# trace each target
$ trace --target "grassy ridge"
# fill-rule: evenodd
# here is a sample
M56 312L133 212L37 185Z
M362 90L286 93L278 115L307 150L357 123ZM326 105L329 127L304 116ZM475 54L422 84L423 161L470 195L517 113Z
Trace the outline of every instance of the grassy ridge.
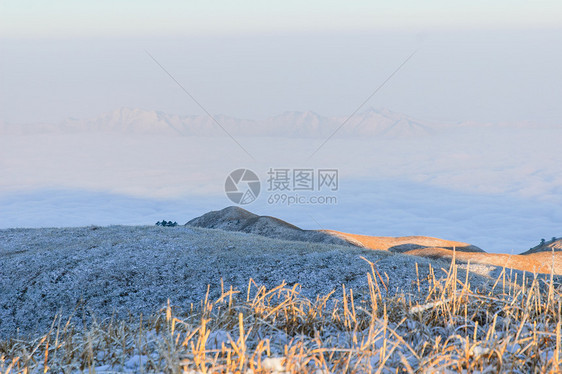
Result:
M318 296L313 300L300 296L298 284L291 287L284 284L272 289L259 288L251 281L243 292L224 288L220 298L213 300L206 299L186 312L179 313L173 305L167 305L152 317L126 321L113 319L92 324L86 328L56 319L49 333L34 341L8 340L0 341L0 371L4 373L27 372L69 372L78 370L92 372L153 372L250 373L289 372L310 373L345 372L494 372L558 372L562 371L561 326L562 291L553 281L536 278L521 282L512 282L504 272L488 293L473 290L468 277L463 281L458 279L457 265L453 262L443 278L437 279L433 270L426 279L417 278L417 287L423 298L423 303L414 303L408 295L383 296L386 285L373 262L367 276L370 298L358 304L354 300L353 291L342 286L341 297L331 294Z

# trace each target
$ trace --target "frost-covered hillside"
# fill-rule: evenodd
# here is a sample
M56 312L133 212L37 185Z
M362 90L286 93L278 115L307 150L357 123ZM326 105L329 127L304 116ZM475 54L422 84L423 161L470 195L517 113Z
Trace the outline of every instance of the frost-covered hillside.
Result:
M103 227L91 226L79 228L12 229L0 230L0 335L5 337L34 332L44 332L60 310L65 317L76 311L77 318L97 316L102 319L110 317L114 311L118 317L151 313L162 307L169 298L171 303L185 309L204 299L209 285L209 299L217 298L221 293L221 278L226 288L231 287L246 292L250 279L271 289L285 281L290 285L300 284L303 295L311 298L341 289L342 283L354 290L354 294L359 300L367 294L367 273L371 269L362 256L375 264L387 284L389 293L411 293L415 283L417 262L420 278L427 277L430 263L438 273L445 263L402 255L323 243L308 243L277 240L254 235L191 227L135 227L117 226ZM472 275L474 285L482 284L489 278Z

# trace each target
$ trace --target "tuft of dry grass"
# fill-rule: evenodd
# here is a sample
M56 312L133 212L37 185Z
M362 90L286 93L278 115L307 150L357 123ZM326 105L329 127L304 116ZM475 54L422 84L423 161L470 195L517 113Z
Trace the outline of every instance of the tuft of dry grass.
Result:
M354 296L353 290L342 286L341 290L311 299L301 296L299 285L289 286L283 283L272 289L257 286L251 279L245 292L222 286L222 295L216 300L203 299L200 304L182 308L168 303L154 315L137 319L96 321L88 326L78 326L57 317L46 334L35 340L0 340L0 373L9 373L131 372L200 373L412 373L421 372L508 373L553 373L562 371L561 327L562 291L554 281L531 277L518 283L505 271L487 292L472 288L468 275L462 280L454 259L443 277L437 278L432 268L427 279L417 279L418 295L384 296L387 281L377 271L376 263L369 262L371 271L367 275L369 294L365 299Z

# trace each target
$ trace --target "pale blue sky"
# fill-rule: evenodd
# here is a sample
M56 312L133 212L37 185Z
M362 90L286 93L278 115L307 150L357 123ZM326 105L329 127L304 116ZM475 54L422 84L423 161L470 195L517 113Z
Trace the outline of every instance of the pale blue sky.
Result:
M260 32L345 31L374 30L383 28L402 29L420 28L529 27L555 27L560 25L562 20L562 2L555 0L505 0L485 1L481 0L463 1L439 0L428 1L410 0L382 1L297 1L293 0L273 1L116 1L103 0L89 1L62 0L58 1L2 0L0 4L0 34L4 37L69 37L92 36L155 36L248 33Z

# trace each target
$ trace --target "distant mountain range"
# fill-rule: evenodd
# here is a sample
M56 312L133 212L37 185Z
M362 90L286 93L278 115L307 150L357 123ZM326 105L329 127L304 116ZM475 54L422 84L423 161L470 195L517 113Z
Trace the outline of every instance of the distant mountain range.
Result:
M90 119L81 119L69 118L57 124L36 123L32 124L16 124L0 121L0 134L76 133L111 133L186 136L227 136L220 126L235 136L267 136L297 138L326 138L339 128L337 137L350 138L376 137L395 138L412 138L430 135L440 130L476 126L481 127L493 126L493 124L468 122L447 123L417 120L409 116L386 109L379 110L369 109L350 117L340 116L326 117L310 111L304 112L288 111L279 115L260 120L241 119L223 115L213 116L220 125L207 115L194 115L184 116L155 111L123 107ZM501 127L527 127L534 124L521 122L497 124Z
M381 110L371 109L348 118L344 117L326 117L313 112L296 112L290 111L261 120L240 119L223 115L218 115L214 117L229 133L242 136L302 137L306 138L327 137L345 122L344 126L338 132L339 137L416 137L431 134L435 124L423 123L408 116L385 109ZM79 119L69 118L58 124L11 124L0 121L0 134L74 133L94 132L105 133L150 134L193 136L227 136L214 120L206 115L182 116L153 111L123 107L91 119Z

